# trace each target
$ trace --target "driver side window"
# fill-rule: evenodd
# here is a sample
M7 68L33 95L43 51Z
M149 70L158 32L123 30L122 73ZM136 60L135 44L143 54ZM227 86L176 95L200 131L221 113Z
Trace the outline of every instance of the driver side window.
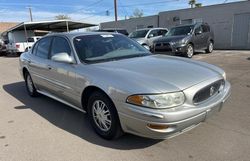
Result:
M54 37L54 39L52 43L51 52L51 57L57 54L62 53L67 53L70 57L71 53L71 49L69 45L67 40L65 38L61 37Z
M195 29L195 33L201 32L202 34L202 27L200 26Z
M148 38L150 38L154 37L159 36L159 30L152 30L149 34ZM151 35L152 35L152 36L151 37Z

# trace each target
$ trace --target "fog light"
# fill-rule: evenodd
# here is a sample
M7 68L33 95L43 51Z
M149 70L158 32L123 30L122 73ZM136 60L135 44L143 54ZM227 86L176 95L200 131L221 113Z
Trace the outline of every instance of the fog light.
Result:
M165 125L153 124L147 124L148 127L152 129L160 130L169 128L169 125Z

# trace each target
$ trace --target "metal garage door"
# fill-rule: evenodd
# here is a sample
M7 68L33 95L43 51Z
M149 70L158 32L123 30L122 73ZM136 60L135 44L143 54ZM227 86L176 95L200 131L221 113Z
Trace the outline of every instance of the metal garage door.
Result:
M232 46L233 48L238 49L250 49L250 13L246 13L244 14L240 14L234 15L233 33Z

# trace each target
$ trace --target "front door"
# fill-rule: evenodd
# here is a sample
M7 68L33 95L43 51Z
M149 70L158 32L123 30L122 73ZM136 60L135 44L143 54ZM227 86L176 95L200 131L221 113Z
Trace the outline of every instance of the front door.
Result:
M49 76L52 81L53 79L53 85L52 90L54 95L60 98L65 100L70 103L77 105L74 103L78 101L81 94L76 92L79 91L75 89L77 89L76 79L75 68L76 64L72 64L59 62L52 61L51 58L55 55L61 53L67 53L68 55L73 57L72 52L72 50L69 44L67 39L65 37L55 36L53 40L51 48L50 59L51 60L49 65L50 67L50 74Z

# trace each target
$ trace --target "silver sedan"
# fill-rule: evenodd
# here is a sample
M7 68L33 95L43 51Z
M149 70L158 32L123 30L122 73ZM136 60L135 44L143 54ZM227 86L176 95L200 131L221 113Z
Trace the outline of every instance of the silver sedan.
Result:
M25 80L28 94L32 97L42 94L47 96L88 114L90 122L97 134L106 139L113 139L119 137L125 132L145 137L159 139L168 138L174 136L191 129L208 118L212 114L221 110L223 104L230 95L230 84L226 79L226 75L223 70L213 65L197 61L163 55L153 55L147 50L134 41L120 34L102 33L64 33L60 34L52 34L42 38L34 44L31 50L21 55L20 60L20 71Z

